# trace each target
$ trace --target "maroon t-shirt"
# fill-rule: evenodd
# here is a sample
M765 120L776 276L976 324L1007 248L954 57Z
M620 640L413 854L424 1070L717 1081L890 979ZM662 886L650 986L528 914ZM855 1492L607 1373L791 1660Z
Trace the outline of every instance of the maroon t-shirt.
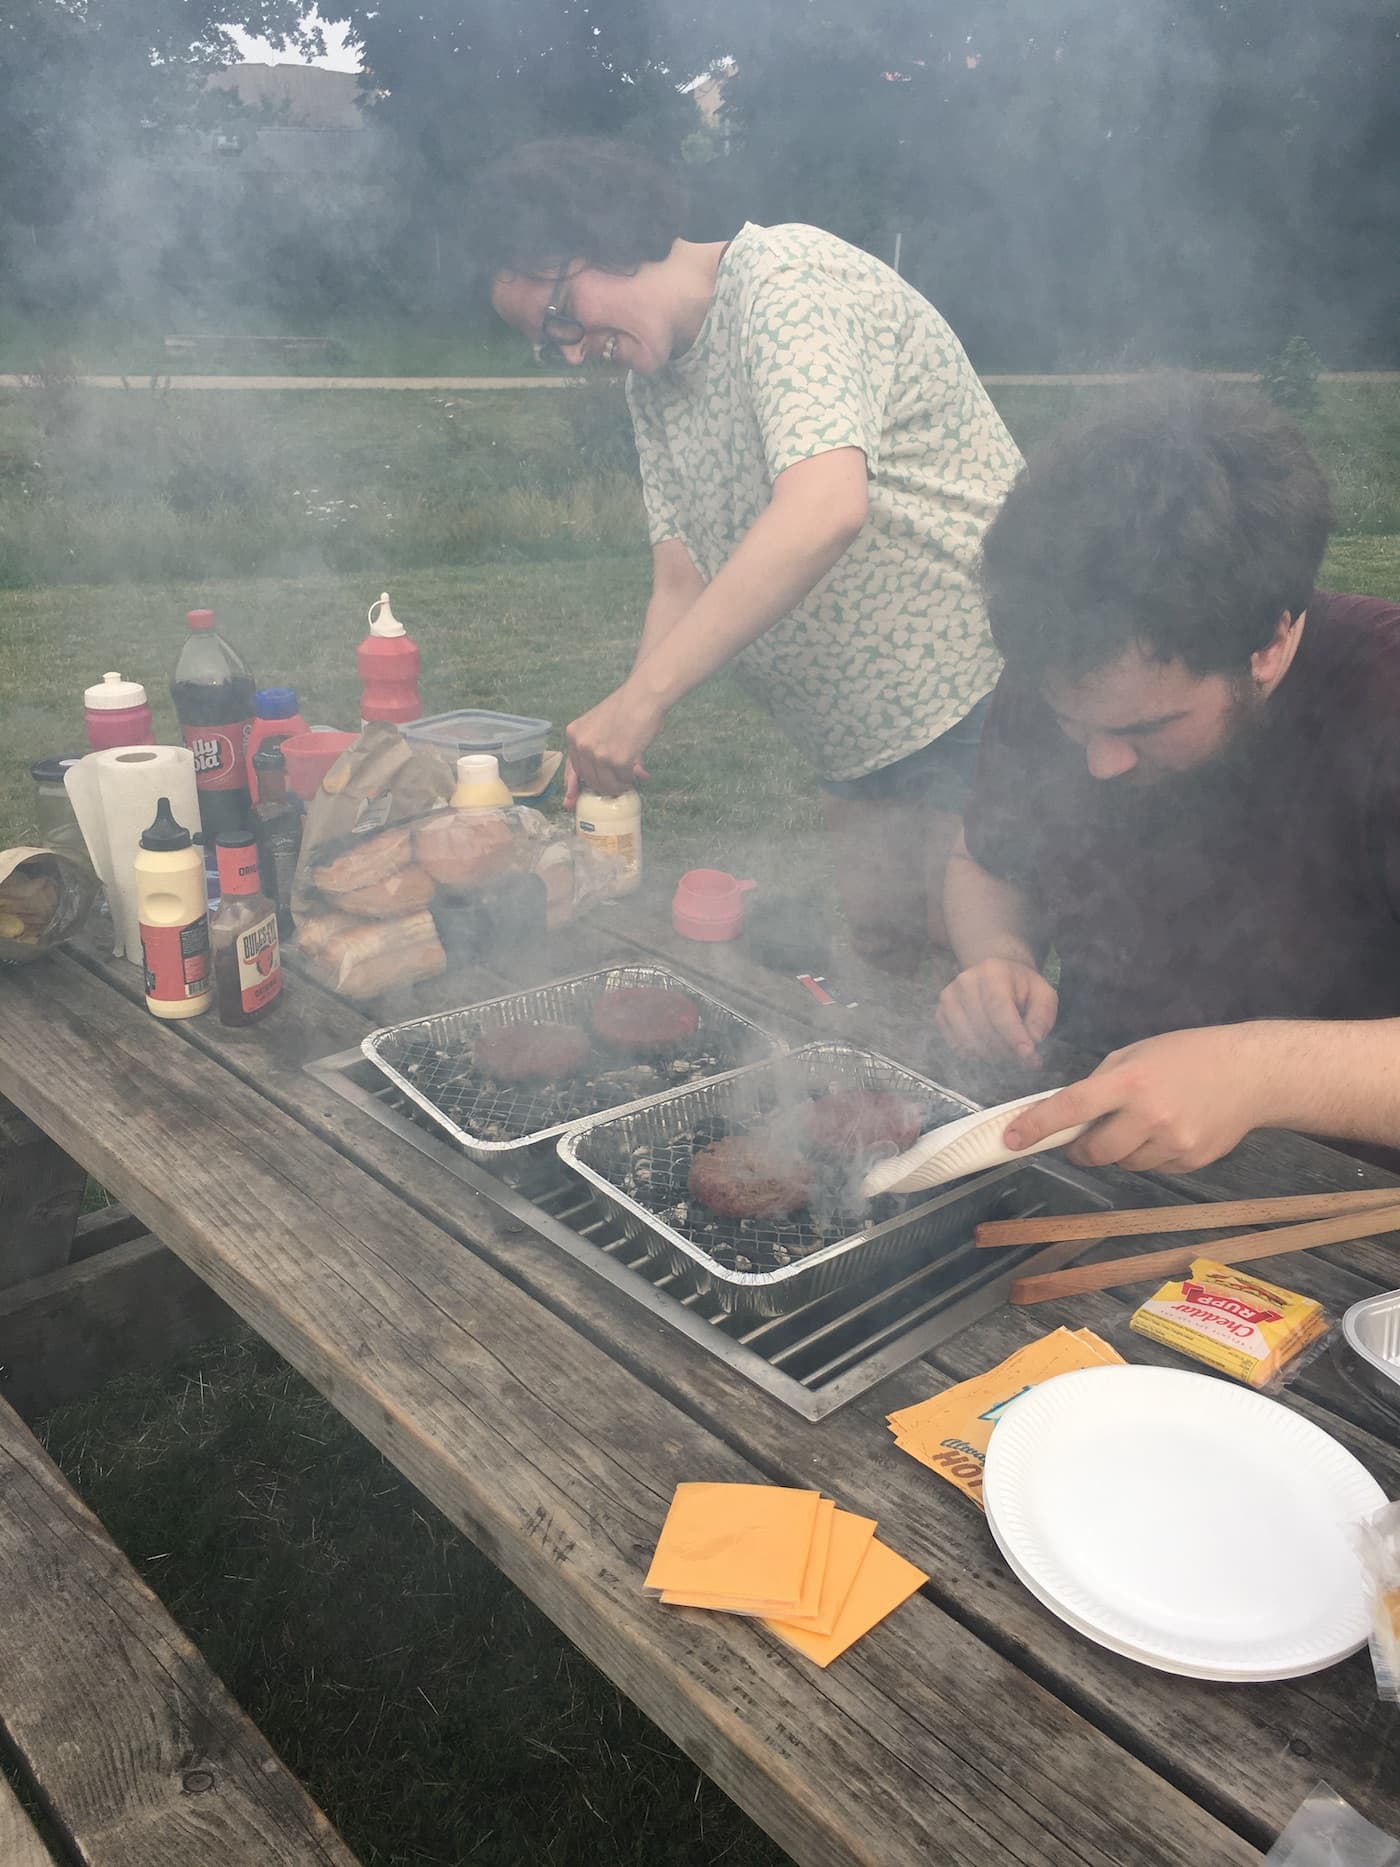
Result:
M965 823L968 848L982 867L1028 892L1061 960L1059 1034L1098 1053L1165 1030L1270 1017L1361 1019L1400 1015L1400 606L1365 597L1317 593L1293 663L1253 725L1209 768L1141 788L1090 777L1082 749L1066 737L1036 692L1005 671L995 693Z

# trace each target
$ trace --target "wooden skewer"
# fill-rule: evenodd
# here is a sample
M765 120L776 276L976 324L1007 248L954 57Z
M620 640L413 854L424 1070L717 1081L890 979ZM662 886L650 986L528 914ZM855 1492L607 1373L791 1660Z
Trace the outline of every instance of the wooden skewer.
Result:
M1194 1204L1190 1203L1114 1211L1096 1211L984 1222L976 1227L976 1245L982 1248L1196 1230L1326 1218L1380 1209L1400 1202L1400 1187L1268 1198L1264 1197Z
M1188 1270L1193 1259L1204 1256L1218 1263L1233 1264L1289 1253L1400 1229L1400 1196L1390 1206L1328 1220L1320 1220L1263 1233L1248 1233L1207 1245L1186 1245L1018 1279L1011 1284L1010 1299L1015 1304L1024 1305L1142 1282L1163 1280Z

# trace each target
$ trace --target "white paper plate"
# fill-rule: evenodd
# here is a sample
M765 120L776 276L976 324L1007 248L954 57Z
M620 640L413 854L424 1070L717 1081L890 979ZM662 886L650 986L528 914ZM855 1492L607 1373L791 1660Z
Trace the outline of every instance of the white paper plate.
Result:
M1278 1402L1211 1376L1141 1365L1084 1370L1039 1385L1006 1409L990 1440L983 1486L989 1526L1014 1572L1045 1605L1088 1638L1153 1667L1194 1677L1232 1681L1274 1681L1320 1670L1358 1651L1368 1636L1368 1611L1349 1529L1387 1501L1381 1487L1340 1443Z
M923 1135L902 1155L877 1162L866 1175L861 1188L866 1199L887 1193L906 1193L924 1190L958 1178L1067 1144L1084 1132L1085 1123L1061 1131L1028 1148L1013 1152L1004 1145L1003 1137L1016 1113L1058 1091L1052 1089L1035 1093L955 1120Z

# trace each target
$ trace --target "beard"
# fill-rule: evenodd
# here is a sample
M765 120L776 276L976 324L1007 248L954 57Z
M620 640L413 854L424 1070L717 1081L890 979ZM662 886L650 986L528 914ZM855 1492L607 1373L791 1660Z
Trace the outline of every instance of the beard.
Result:
M1197 818L1236 801L1251 789L1266 759L1274 718L1267 695L1262 694L1249 671L1229 676L1229 693L1219 746L1207 760L1186 770L1166 772L1134 781L1131 772L1124 781L1097 786L1104 805L1117 820L1132 819L1147 833L1154 824L1186 816Z

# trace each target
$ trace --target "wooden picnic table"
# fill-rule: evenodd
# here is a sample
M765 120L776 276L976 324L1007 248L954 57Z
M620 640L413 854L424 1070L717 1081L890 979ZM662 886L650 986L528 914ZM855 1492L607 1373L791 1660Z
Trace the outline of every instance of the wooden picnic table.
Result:
M1198 1683L1137 1666L1077 1636L1010 1576L976 1507L892 1445L884 1415L989 1365L1059 1323L1095 1327L1144 1362L1172 1358L1121 1329L1137 1290L994 1312L820 1419L801 1417L559 1244L557 1224L481 1170L426 1154L303 1066L355 1046L374 1025L610 964L659 960L792 1043L834 1034L924 1066L931 994L841 968L858 1008L821 1008L790 979L761 970L738 946L695 946L669 932L662 878L626 906L602 911L499 968L466 970L362 1011L293 973L281 1013L249 1031L224 1030L212 1015L173 1026L145 1014L136 969L73 950L0 976L0 1090L97 1179L313 1384L799 1863L1115 1866L1257 1862L1320 1778L1389 1832L1400 1833L1400 1718L1378 1700L1366 1655L1298 1682L1252 1687ZM663 1608L641 1592L648 1559L677 1481L761 1480L822 1489L842 1506L879 1519L881 1537L930 1574L927 1587L825 1672L810 1666L755 1622ZM1296 1136L1258 1135L1206 1173L1154 1186L1194 1199L1394 1184L1384 1173ZM1400 1495L1397 1416L1333 1334L1334 1345L1283 1397L1354 1450L1392 1496ZM1365 1240L1260 1266L1342 1311L1353 1299L1400 1283L1394 1241ZM1119 1204L1145 1204L1141 1177L1095 1176Z

